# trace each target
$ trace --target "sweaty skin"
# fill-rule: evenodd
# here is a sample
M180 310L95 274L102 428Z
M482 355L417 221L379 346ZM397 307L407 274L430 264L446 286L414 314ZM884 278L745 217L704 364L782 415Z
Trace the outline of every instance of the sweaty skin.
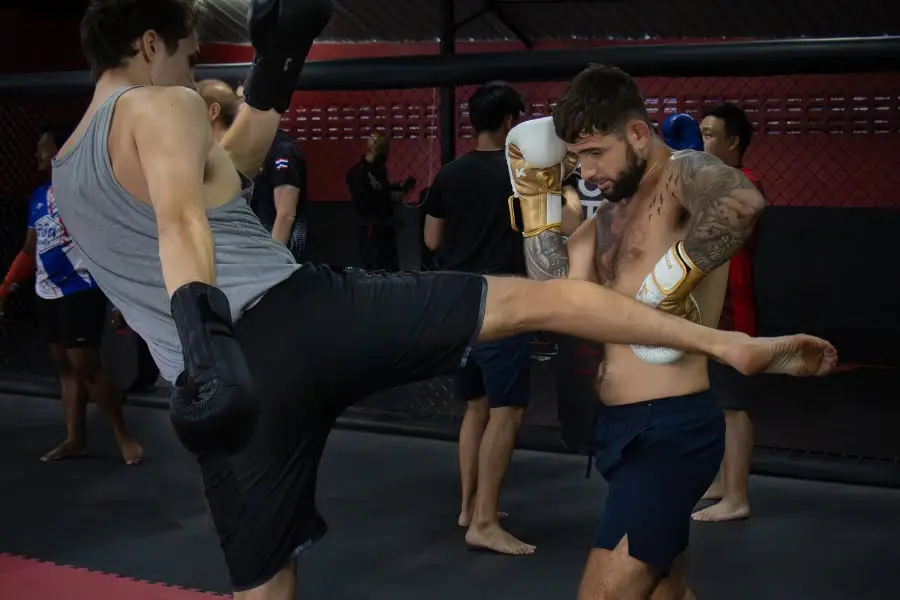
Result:
M630 297L635 297L641 284L667 250L677 241L684 240L687 254L707 276L693 292L705 324L717 324L726 292L728 259L748 240L764 203L760 195L740 172L701 152L685 151L673 155L659 166L650 166L637 194L621 203L604 202L592 218L582 223L566 244L558 233L547 231L524 241L529 276L538 279L568 278L592 281ZM705 356L689 355L669 365L654 365L641 361L627 345L606 344L599 393L604 403L612 405L638 402L656 398L694 393L709 388Z

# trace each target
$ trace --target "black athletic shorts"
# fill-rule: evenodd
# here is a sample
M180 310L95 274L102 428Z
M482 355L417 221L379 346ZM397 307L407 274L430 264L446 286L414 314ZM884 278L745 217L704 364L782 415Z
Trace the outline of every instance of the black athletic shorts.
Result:
M66 348L99 346L102 340L105 326L108 302L103 292L98 289L92 289L53 299L37 298L37 308L39 325L44 341L48 343L59 344Z
M481 326L487 286L483 276L454 273L338 274L330 269L306 264L287 280L272 289L238 321L235 333L247 359L262 410L255 437L241 454L200 460L207 497L235 591L249 590L268 581L297 554L324 536L327 527L315 504L317 470L329 433L343 409L368 395L402 384L455 372L464 362Z
M751 378L742 374L730 366L709 359L708 370L711 391L722 409L737 411L749 411L752 403L752 383Z
M595 431L596 467L608 483L608 493L600 524L596 533L594 547L612 550L627 535L630 556L650 566L661 577L667 576L673 562L688 546L692 511L718 473L724 452L725 423L723 414L709 390L698 393L623 405L601 407Z

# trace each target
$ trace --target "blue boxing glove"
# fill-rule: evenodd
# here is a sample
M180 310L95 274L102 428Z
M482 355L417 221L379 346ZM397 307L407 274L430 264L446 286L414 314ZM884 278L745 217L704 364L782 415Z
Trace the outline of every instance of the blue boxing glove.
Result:
M300 72L315 39L323 30L331 18L333 8L331 0L251 0L248 12L248 27L250 40L254 49L254 58L244 84L245 103L261 111L273 109L279 113L285 113L289 107Z
M664 120L661 126L661 132L667 146L677 151L691 149L689 150L703 151L704 148L699 123L690 115L683 113L677 113L671 115Z

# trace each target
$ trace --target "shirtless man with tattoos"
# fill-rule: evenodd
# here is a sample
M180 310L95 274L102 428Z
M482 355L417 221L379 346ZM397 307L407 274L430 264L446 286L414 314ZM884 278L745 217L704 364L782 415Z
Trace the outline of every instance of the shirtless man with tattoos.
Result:
M591 65L571 82L550 117L520 123L507 137L507 155L513 187L520 204L527 268L533 279L567 278L591 281L669 313L715 326L722 308L729 260L748 238L765 204L762 196L739 170L733 169L709 154L688 150L674 153L654 131L638 88L630 76L614 67ZM610 486L604 511L580 586L579 600L616 599L694 599L684 580L684 552L688 545L692 510L716 475L723 455L725 426L722 411L708 390L707 357L659 347L607 344L597 387L602 405L595 432L597 467ZM560 233L562 184L574 164L577 155L582 179L597 185L605 199L594 216L582 223L567 241ZM815 374L824 374L836 364L836 353L830 348Z

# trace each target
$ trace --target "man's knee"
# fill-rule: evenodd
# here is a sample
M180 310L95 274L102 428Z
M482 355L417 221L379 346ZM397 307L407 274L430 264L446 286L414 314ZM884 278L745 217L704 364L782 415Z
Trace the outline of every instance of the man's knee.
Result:
M579 589L578 600L644 600L650 596L659 581L659 577L650 566L630 556L627 538L623 538L614 550L596 548L591 551Z
M72 368L74 375L90 384L94 384L98 382L103 374L102 360L99 347L90 346L67 349L67 355L68 361Z
M669 576L659 582L651 597L651 600L686 600L693 597L688 588L685 578L686 569L685 566L685 558L682 554L675 561L670 571Z
M255 588L234 594L235 600L294 600L296 592L297 576L297 569L296 558L292 557L288 563L272 578L263 584Z
M751 424L748 412L743 410L739 410L725 409L724 412L726 424L726 428L744 427L745 428Z
M56 367L58 372L61 377L74 377L74 370L73 366L69 360L66 350L62 345L54 343L49 346L52 360Z
M472 417L487 420L489 413L489 408L487 398L482 396L482 397L467 400L466 405L466 413Z
M522 422L524 416L525 406L496 406L490 408L490 421L496 420L497 424L508 425L518 429Z

